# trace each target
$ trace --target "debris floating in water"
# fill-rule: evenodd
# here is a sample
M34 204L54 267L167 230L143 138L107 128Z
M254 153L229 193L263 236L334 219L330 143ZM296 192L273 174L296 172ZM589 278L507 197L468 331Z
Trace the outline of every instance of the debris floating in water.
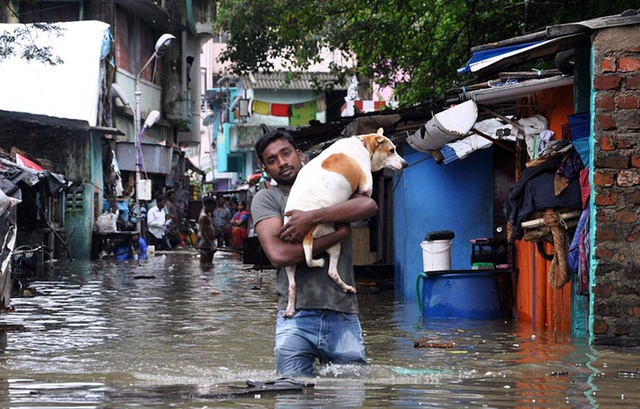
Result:
M440 342L430 341L426 339L422 339L424 340L414 341L414 348L453 348L455 345L455 343L450 341L446 341Z
M0 332L17 331L24 331L26 330L24 326L25 325L17 324L0 324Z
M631 378L639 378L640 380L640 373L637 368L635 372L629 371L618 371L617 374L618 377Z

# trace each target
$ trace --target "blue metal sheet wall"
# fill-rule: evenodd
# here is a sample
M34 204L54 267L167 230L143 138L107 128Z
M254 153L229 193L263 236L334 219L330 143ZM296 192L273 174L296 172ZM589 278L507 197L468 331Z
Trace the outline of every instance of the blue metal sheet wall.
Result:
M427 232L439 230L449 230L455 233L451 248L451 267L455 270L470 269L471 238L493 237L493 149L489 148L475 152L463 160L457 160L447 165L438 165L427 155L413 150L404 143L404 157L411 166L403 171L394 194L395 291L397 300L416 301L416 278L423 269L421 244Z

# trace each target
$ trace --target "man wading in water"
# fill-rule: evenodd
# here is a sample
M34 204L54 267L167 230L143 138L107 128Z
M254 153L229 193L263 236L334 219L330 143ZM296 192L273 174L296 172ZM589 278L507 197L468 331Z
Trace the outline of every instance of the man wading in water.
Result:
M252 201L252 212L255 229L262 247L272 264L278 268L276 275L276 289L279 295L275 342L276 370L280 376L312 375L316 358L325 363L366 363L363 337L359 319L356 294L343 292L327 274L328 263L322 268L309 268L305 262L301 240L313 225L320 223L336 223L336 231L326 236L314 239L314 255L320 254L337 242L342 242L338 271L342 279L350 285L355 285L352 257L351 222L367 219L377 214L378 207L374 200L365 195L355 194L346 202L337 205L310 211L290 211L291 217L287 225L283 227L283 215L289 191L302 167L302 152L298 150L290 134L278 131L266 134L256 143L256 152L266 171L278 183L277 187L258 191ZM296 275L297 291L295 316L289 318L283 318L288 296L288 279L284 266L297 264Z
M203 199L203 207L200 213L198 221L198 236L197 248L200 255L200 263L212 263L214 255L217 249L214 243L215 235L215 230L210 216L209 215L214 209L216 205L216 200L210 196L205 196Z

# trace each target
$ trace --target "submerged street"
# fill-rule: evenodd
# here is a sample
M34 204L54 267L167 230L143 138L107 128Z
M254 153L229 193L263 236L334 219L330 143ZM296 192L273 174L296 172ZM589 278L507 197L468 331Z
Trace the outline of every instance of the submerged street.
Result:
M640 349L589 348L580 340L574 344L558 335L532 331L531 327L517 322L448 320L428 322L420 318L417 305L394 302L392 292L358 295L369 366L364 367L335 365L319 366L317 377L298 380L314 386L292 391L243 394L226 393L229 386L244 386L247 380L262 382L276 379L273 345L276 300L273 270L257 271L244 266L235 254L216 253L213 266L203 268L194 252L159 254L139 264L135 261L116 262L112 260L76 261L31 283L32 296L13 298L11 303L15 311L1 314L0 324L14 329L0 333L0 407L130 408L293 407L380 407L501 408L524 407L584 408L636 406L640 398ZM416 349L415 342L427 347Z

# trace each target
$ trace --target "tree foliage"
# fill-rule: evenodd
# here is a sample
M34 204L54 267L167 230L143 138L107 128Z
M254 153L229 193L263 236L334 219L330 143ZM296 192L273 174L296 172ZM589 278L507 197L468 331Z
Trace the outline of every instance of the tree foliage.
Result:
M357 66L332 66L333 72L342 76L354 73L375 80L378 84L393 86L402 104L426 101L440 95L443 90L465 81L455 70L465 65L472 46L493 42L535 31L550 25L619 13L629 6L627 1L615 0L604 2L597 0L534 1L508 0L337 0L220 0L216 28L231 34L228 46L221 56L221 60L230 62L232 71L239 75L249 72L273 70L272 59L279 58L288 62L290 71L306 70L312 62L319 62L321 47L341 52L345 57L356 56Z
M36 45L35 37L43 33L49 33L56 36L62 35L63 28L55 24L41 23L33 23L16 26L12 31L4 30L0 31L0 64L3 60L14 56L18 56L29 61L33 60L50 65L55 65L63 63L63 60L58 56L54 54L50 46L40 46Z

